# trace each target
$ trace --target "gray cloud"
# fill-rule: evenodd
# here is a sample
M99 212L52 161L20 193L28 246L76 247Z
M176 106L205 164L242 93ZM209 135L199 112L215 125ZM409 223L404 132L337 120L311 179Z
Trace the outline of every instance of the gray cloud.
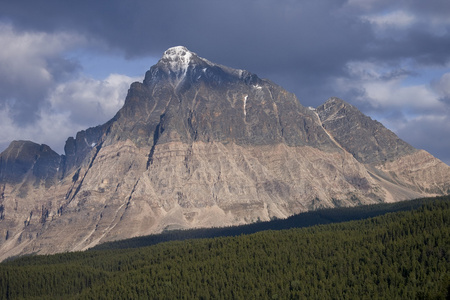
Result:
M48 93L55 83L66 78L69 73L74 74L78 69L77 63L63 58L60 54L67 48L83 39L76 35L71 35L62 33L56 34L21 32L16 31L11 25L0 24L0 38L2 41L2 46L0 50L0 63L2 67L0 69L0 102L3 107L8 106L13 121L19 126L27 125L35 121L38 117L39 110L44 103Z
M441 116L418 118L405 123L398 131L397 133L410 143L412 145L418 148L426 150L442 160L447 164L450 165L450 138L450 118L448 116Z
M64 29L76 31L97 41L102 41L113 50L119 50L129 57L149 55L158 56L167 48L176 45L184 45L208 59L234 67L247 69L265 78L281 78L280 83L309 105L317 105L324 101L325 93L313 91L321 91L337 76L341 76L346 64L352 60L390 61L394 64L401 60L409 58L422 64L444 64L449 61L450 31L439 37L429 32L430 26L424 27L430 17L443 15L443 11L450 12L445 1L434 0L432 5L424 5L422 1L375 1L369 2L332 0L318 1L208 1L204 0L182 1L111 1L106 5L90 1L75 1L71 4L48 0L44 6L36 1L22 1L20 6L10 1L3 6L1 14L22 28L52 31ZM397 9L402 9L418 16L418 23L396 32L400 39L390 36L377 36L373 25L360 17L364 14L374 14ZM23 5L29 9L23 10Z
M343 14L340 10L345 1L328 0L324 1L196 1L111 1L107 6L90 1L76 1L68 5L59 1L46 1L45 8L34 1L28 1L26 10L20 9L17 4L7 3L2 9L2 14L24 29L36 29L50 31L65 29L74 30L93 39L102 40L113 49L118 49L130 57L145 55L160 55L166 48L181 44L211 60L235 67L247 69L264 77L281 75L293 79L294 84L286 87L305 99L314 96L306 90L302 92L302 81L310 85L313 77L323 80L341 70L349 59L362 59L361 54L363 49L373 38L370 26L354 16Z

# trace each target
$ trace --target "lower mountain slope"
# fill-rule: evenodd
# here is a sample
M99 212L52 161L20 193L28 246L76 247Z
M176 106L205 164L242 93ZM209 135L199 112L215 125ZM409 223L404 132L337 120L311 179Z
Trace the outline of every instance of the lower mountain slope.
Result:
M269 230L282 230L296 228L302 228L320 225L346 222L371 218L390 213L414 210L435 201L450 201L450 196L440 196L442 197L425 198L389 203L384 203L351 207L346 207L322 209L300 213L284 219L276 219L269 221L261 221L249 224L237 226L209 228L182 230L173 230L151 235L116 241L109 242L97 245L86 251L99 250L110 250L136 248L149 246L158 244L163 242L196 239L224 237L246 235Z

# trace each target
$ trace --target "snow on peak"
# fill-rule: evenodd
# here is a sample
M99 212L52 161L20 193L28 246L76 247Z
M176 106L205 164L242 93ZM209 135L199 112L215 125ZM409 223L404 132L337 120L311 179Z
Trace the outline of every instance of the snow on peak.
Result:
M187 49L186 47L182 46L178 46L167 49L164 53L162 60L168 62L171 70L174 71L180 70L185 71L188 67L191 59L194 54Z
M168 49L165 51L159 63L160 67L170 72L175 74L175 79L173 79L173 84L178 85L182 81L183 81L186 75L190 65L192 65L194 57L197 57L196 54L190 51L184 46L177 46Z
M166 50L164 53L163 57L171 58L180 56L181 57L187 55L192 55L192 51L191 53L186 47L182 46L175 46L177 47L172 47Z
M167 49L164 53L154 69L152 66L152 76L159 76L157 72L161 71L166 74L170 74L169 79L172 85L176 87L187 78L185 76L191 76L189 80L199 80L202 76L206 78L220 77L217 72L219 68L222 73L237 77L241 80L246 80L243 76L248 76L250 73L246 71L231 68L218 64L216 64L204 58L200 57L195 53L190 51L185 46L178 46ZM261 86L255 86L256 89L261 89ZM209 70L210 66L215 68L213 70Z

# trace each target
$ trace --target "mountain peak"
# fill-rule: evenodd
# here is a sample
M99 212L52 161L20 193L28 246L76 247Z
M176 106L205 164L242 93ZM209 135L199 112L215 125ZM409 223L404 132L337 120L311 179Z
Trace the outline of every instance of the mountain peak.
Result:
M183 46L177 46L167 49L163 54L163 55L156 65L152 67L149 74L150 76L143 81L151 81L152 78L167 79L175 86L182 82L191 73L193 69L198 68L204 69L214 65L214 64L205 59L198 57L197 54L189 50Z
M185 54L182 52L187 52L192 53L184 46L173 46L175 47L168 48L165 52L164 54L170 55L177 54L179 54L178 53L182 55Z
M329 107L339 108L339 109L345 106L346 107L353 107L352 105L337 97L330 97L325 103L320 106L322 106L326 108Z
M244 81L248 84L256 84L259 79L256 75L244 70L235 69L214 63L204 58L200 57L195 53L182 46L175 46L166 50L161 58L156 65L152 66L145 76L144 84L152 84L156 82L163 81L171 83L175 87L180 87L184 84L190 84L200 81L206 81L210 83L214 82L219 85L225 82L229 82Z
M168 64L171 71L183 70L187 69L190 63L193 56L196 56L196 54L188 50L186 47L182 46L178 46L167 49L164 53L161 59L161 61Z
M316 110L321 120L323 127L330 133L331 133L336 141L359 161L366 164L376 164L397 159L402 156L416 152L415 148L398 138L395 134L378 122L365 115L354 106L336 97L330 97L323 105L319 106Z
M174 47L169 48L164 52L163 57L184 56L187 54L188 55L192 55L193 53L184 46L176 46Z
M58 171L58 167L62 158L48 146L44 144L40 145L30 141L21 140L17 141L13 141L5 151L0 154L0 182L20 183L26 176L34 178L34 181L38 183L43 180L47 187L54 183L55 177Z

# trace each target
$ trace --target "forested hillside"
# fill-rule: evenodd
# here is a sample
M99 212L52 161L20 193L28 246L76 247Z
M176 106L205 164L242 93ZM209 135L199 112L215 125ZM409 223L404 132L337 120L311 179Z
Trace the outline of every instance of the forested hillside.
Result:
M278 299L446 299L450 286L450 197L444 197L434 200L429 200L418 209L388 214L364 220L277 231L270 230L242 236L169 242L148 247L132 249L92 251L45 256L26 257L0 264L0 298L5 299L46 299L53 298L78 299Z

